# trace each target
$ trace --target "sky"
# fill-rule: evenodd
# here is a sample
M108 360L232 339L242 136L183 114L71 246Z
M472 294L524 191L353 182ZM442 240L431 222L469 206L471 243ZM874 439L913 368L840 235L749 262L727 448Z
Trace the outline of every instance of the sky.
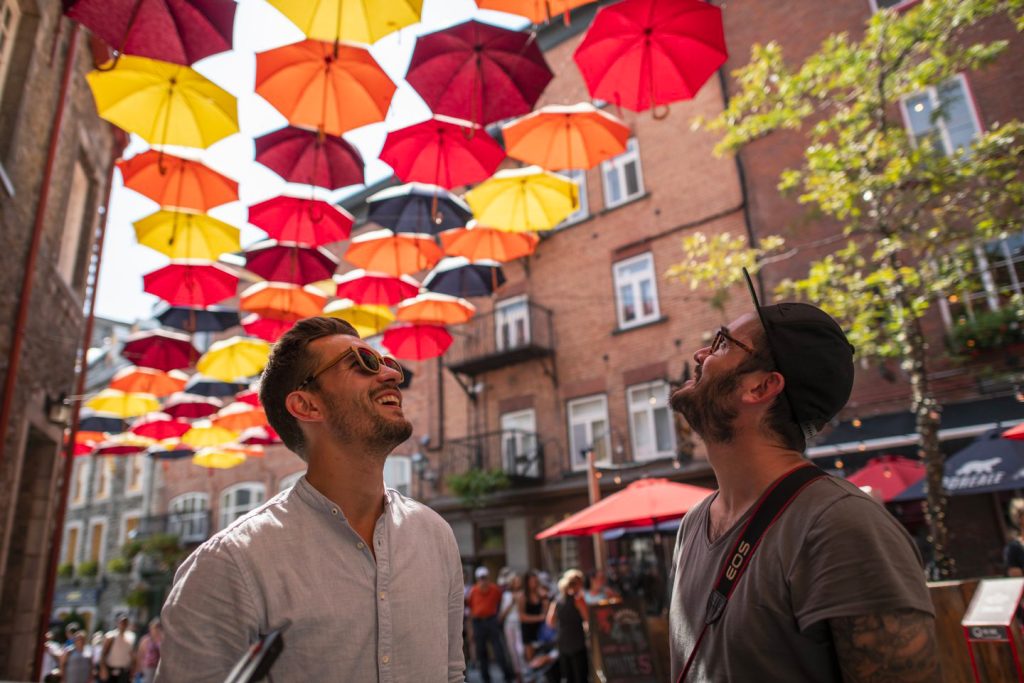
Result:
M239 0L235 22L234 50L199 61L192 67L238 98L240 133L221 140L205 150L167 147L167 152L200 161L239 182L240 201L213 208L209 214L241 229L242 248L266 237L264 232L246 223L247 207L280 194L311 196L308 186L289 184L254 160L254 138L288 124L285 118L255 92L255 53L299 41L305 37L298 28L264 0ZM386 36L370 47L371 53L398 87L385 121L348 132L343 137L357 147L364 158L367 184L371 184L391 175L391 168L377 158L387 132L429 118L429 108L403 79L417 36L474 18L513 29L524 29L528 23L523 17L478 9L472 0L424 0L422 22ZM96 315L125 322L149 319L159 299L144 292L142 276L169 263L166 256L137 244L132 223L160 209L156 203L123 187L120 172L115 172L108 210L106 236L97 292ZM318 188L315 196L335 202L364 186L354 186L331 193ZM147 144L135 135L123 155L125 159L147 150Z

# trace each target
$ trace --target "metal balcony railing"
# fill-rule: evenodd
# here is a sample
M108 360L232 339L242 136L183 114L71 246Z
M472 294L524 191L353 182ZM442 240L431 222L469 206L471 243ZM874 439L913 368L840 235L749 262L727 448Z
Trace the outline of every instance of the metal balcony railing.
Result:
M210 511L205 510L173 513L142 517L136 530L135 537L140 539L157 534L166 533L177 535L182 545L201 543L209 538L212 525Z
M453 343L444 356L445 365L456 372L472 375L532 359L553 355L555 350L552 316L552 311L537 304L524 300L513 304L500 306L493 312L476 316L470 321L458 327Z
M519 430L503 430L464 438L447 440L443 448L440 470L441 479L454 474L463 474L471 470L502 470L508 476L513 486L535 484L543 481L544 473L543 447L536 433Z

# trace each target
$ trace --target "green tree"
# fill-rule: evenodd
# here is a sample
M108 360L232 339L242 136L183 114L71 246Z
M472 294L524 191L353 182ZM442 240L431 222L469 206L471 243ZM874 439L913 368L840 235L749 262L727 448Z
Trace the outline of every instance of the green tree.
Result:
M738 90L721 116L701 124L724 135L715 151L726 154L780 130L800 131L808 142L800 166L784 171L778 186L824 218L841 226L840 234L813 246L833 245L831 253L810 262L806 277L781 283L778 294L816 302L842 322L861 358L898 359L910 382L912 405L927 471L927 516L938 577L950 576L954 568L947 552L946 502L941 490L943 459L939 446L940 409L928 380L928 347L921 323L933 300L965 287L964 274L976 270L971 248L980 242L1006 236L1024 229L1024 125L1017 120L994 124L968 146L947 155L937 135L914 140L902 126L899 100L933 86L944 100L950 91L942 86L959 73L987 67L1007 48L1007 41L978 41L977 25L983 21L1014 21L1018 31L1024 30L1024 0L927 0L901 12L886 10L872 16L861 37L835 33L799 65L788 64L778 43L754 46L750 63L735 72ZM799 245L779 255L780 241L750 245L726 236L708 240L670 273L722 291L740 280L739 265L790 257L801 251ZM943 101L934 116L946 116L948 101Z

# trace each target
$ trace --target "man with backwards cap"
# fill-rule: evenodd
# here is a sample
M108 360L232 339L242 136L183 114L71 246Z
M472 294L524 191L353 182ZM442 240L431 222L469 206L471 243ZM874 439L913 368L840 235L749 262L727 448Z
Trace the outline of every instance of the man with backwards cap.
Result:
M720 489L688 513L679 528L673 566L670 635L672 681L939 681L933 612L917 549L909 535L882 506L847 481L822 474L803 457L807 441L844 407L853 388L853 349L838 324L818 307L798 302L760 307L748 276L755 309L719 330L711 344L695 352L696 375L672 395L671 404L703 438ZM779 484L791 472L808 466L789 479L795 496L774 515L771 501L788 486ZM764 496L766 514L754 514Z

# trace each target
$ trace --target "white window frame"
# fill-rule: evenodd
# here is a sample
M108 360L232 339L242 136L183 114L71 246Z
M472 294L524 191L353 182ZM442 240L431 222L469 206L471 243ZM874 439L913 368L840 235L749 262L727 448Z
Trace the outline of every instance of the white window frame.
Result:
M900 101L900 111L903 118L904 126L915 146L918 135L911 125L911 119L908 104L909 100L922 94L926 94L934 112L941 106L939 95L939 87L950 81L957 81L960 85L974 130L973 140L977 138L982 131L981 121L976 108L974 98L968 82L964 74L957 74L938 86L929 86L924 90L903 97ZM955 153L944 117L937 117L932 124L939 133L944 152L948 157Z
M525 294L501 300L495 303L494 310L495 338L495 349L499 351L507 351L521 348L530 344L531 340L530 311L528 298ZM521 322L523 326L523 340L518 340L515 336L516 324ZM506 344L502 331L506 325L510 331L510 341Z
M633 457L634 461L646 461L675 456L676 447L671 408L668 403L670 386L663 380L656 380L628 387L626 392ZM655 413L660 410L664 410L668 420L669 448L665 450L658 450ZM641 447L639 440L641 435L635 418L640 412L647 415L646 433L647 447ZM656 401L651 404L651 398Z
M582 169L561 170L558 173L573 181L577 185L578 206L576 210L556 226L556 230L562 229L571 226L584 220L590 217L589 203L587 189L587 179L586 170Z
M219 498L220 505L218 511L219 529L223 529L242 516L266 502L266 487L262 482L248 481L233 485L221 491ZM225 503L237 493L246 489L253 494L254 502L247 507L236 504L229 505Z
M0 0L0 97L2 95L9 70L21 16L21 11L19 0Z
M208 493L197 491L191 491L177 496L169 501L168 508L169 514L179 516L179 523L172 533L176 533L182 543L200 542L205 540L209 536L210 512L210 497ZM195 501L200 501L201 505L197 508L194 504L190 506L186 504ZM187 515L191 516L191 519L181 519ZM201 529L197 527L205 527Z
M145 455L138 454L126 456L125 463L124 492L126 496L135 496L142 495L143 491L143 485L145 478L145 467L147 459Z
M90 476L92 472L92 456L78 456L74 465L72 474L71 493L69 496L69 508L81 508L89 498Z
M983 287L981 291L966 292L956 291L957 297L967 296L961 299L967 318L973 320L979 307L992 312L1002 309L1000 296L993 273L995 268L1008 268L1010 285L1014 295L1024 295L1024 282L1017 275L1016 264L1024 261L1024 257L1014 257L1006 238L1002 237L988 243L997 243L1003 257L1002 261L995 266L991 263L985 250L986 244L974 244L973 251L975 256L976 270ZM952 329L957 323L950 309L950 301L946 296L938 299L942 319L947 329ZM963 273L963 282L967 281L971 273ZM1024 233L1012 235L1012 237L1024 236Z
M116 471L116 456L89 456L97 458L98 471L96 485L96 490L93 496L95 500L105 500L111 497L113 492L113 487Z
M611 431L606 394L596 394L573 399L567 402L568 435L571 469L575 471L587 470L587 463L581 451L593 445L597 447L595 454L597 464L609 464L611 460ZM604 422L604 434L594 434L594 416L600 414ZM585 430L586 443L577 443L575 432L577 425ZM599 406L595 411L587 404L595 404ZM601 440L595 443L595 437ZM599 453L603 448L604 454Z
M65 524L65 528L62 551L62 557L65 562L75 566L78 562L79 552L85 541L85 532L84 521L79 519L71 521ZM70 532L73 528L77 533L75 547L69 550L68 544Z
M87 548L88 554L85 561L93 561L91 554L93 546L93 535L95 527L98 524L102 526L99 549L99 556L96 560L100 572L102 573L106 559L106 550L109 521L106 517L93 516L88 521L88 526L89 536Z
M886 8L880 8L878 4L878 0L869 0L872 11L872 13L876 13L884 9L889 9L897 11L900 11L905 8L920 1L921 0L902 0Z
M605 208L610 209L627 203L644 195L646 191L643 178L639 144L636 137L630 137L627 143L627 149L622 153L606 161L602 162L601 171ZM634 164L637 181L637 190L632 195L628 191L625 176L625 169L629 164ZM619 194L618 198L613 198L613 186L617 186Z
M285 476L279 481L278 488L279 493L291 488L297 483L299 479L306 474L306 470L301 470Z
M540 476L540 464L539 459L535 459L525 467L516 462L517 455L532 453L536 454L538 447L537 441L536 412L532 407L524 410L502 413L499 419L502 432L501 441L501 450L503 466L506 473L515 475L535 478Z
M86 229L86 218L92 186L92 181L85 166L80 159L76 159L69 182L68 192L64 204L64 219L57 265L57 269L64 282L71 288L75 288L76 272L83 237L88 233Z
M657 278L652 251L613 263L613 284L615 292L616 312L619 329L627 329L648 323L660 318L660 306L658 297ZM621 296L621 287L631 287L635 298L636 314L633 320L627 321L625 306ZM653 290L653 311L649 314L644 314L642 308L642 283L649 280ZM624 274L620 271L641 262L646 262L649 270L641 275Z
M402 495L407 497L411 496L412 482L412 461L410 456L400 455L389 455L385 461L383 474L386 486L397 491Z
M122 546L131 540L128 536L128 521L134 519L140 524L142 516L142 510L133 510L122 514L120 523L119 538ZM136 524L136 529L138 529L140 525Z

